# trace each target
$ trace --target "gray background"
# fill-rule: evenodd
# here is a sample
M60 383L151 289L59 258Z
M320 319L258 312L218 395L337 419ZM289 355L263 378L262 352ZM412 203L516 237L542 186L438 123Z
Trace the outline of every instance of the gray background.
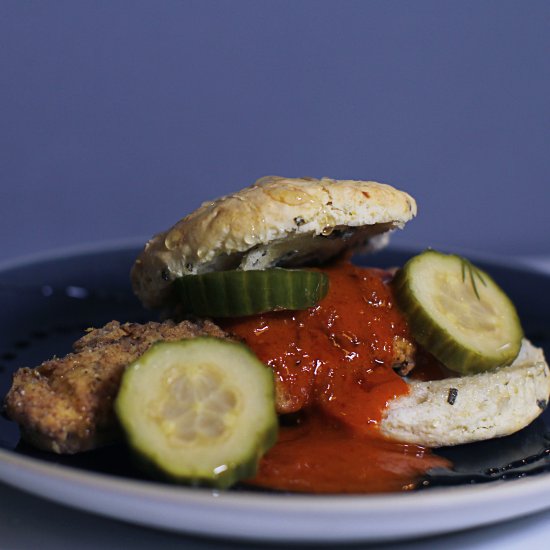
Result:
M1 0L0 11L0 254L4 258L83 243L148 236L178 220L204 200L238 189L265 174L324 176L381 180L408 190L419 202L419 217L394 241L400 244L468 249L493 254L550 253L547 177L549 173L550 9L549 1L297 1L47 1Z

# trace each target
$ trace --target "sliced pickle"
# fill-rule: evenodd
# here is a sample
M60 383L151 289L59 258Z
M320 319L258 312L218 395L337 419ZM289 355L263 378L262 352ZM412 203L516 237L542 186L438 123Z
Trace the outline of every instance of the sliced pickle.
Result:
M515 307L507 296L489 275L460 256L443 254L431 249L410 259L396 275L393 282L397 303L406 316L415 339L445 365L450 369L463 374L471 374L510 364L520 351L523 333Z
M263 270L239 270L211 272L197 275L188 275L177 279L175 285L185 310L198 316L221 317L237 317L277 310L301 310L316 305L328 292L329 280L326 274L316 271L275 268Z
M259 459L276 441L278 427L275 406L273 373L244 344L208 337L155 344L125 371L115 405L115 409L130 446L148 469L164 478L183 483L220 488L227 488L239 480L255 475Z

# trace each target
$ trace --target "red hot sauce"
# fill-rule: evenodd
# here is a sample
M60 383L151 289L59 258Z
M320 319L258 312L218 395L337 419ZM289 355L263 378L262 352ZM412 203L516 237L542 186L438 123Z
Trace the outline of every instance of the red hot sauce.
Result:
M448 465L447 461L433 455L427 448L390 441L379 433L378 426L388 401L408 392L408 386L392 367L395 362L395 338L411 341L406 322L395 305L389 281L392 277L384 270L360 268L348 262L340 262L323 270L331 277L328 295L315 307L302 311L273 312L239 319L224 320L223 327L245 341L261 360L273 369L277 388L277 408L280 413L296 413L288 417L283 414L278 442L261 460L258 473L250 483L271 489L319 493L359 493L406 490L414 487L418 479L430 468ZM285 422L285 418L292 418L293 422Z

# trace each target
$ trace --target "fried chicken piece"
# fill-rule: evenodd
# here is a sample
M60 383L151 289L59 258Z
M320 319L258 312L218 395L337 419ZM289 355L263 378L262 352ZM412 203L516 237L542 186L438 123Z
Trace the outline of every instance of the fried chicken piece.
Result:
M23 368L14 373L13 384L5 399L5 412L13 420L19 424L22 438L40 449L69 454L89 450L114 441L121 436L113 407L124 369L142 354L154 343L160 340L171 341L201 336L228 337L219 327L208 321L197 324L188 321L138 324L113 321L98 329L93 329L73 345L74 352L62 358L53 358L34 369Z
M285 374L275 377L276 410L280 414L296 413L312 401L312 395L315 390L313 377L306 372L302 372L297 368L293 371L290 369L281 371ZM393 338L391 366L398 375L404 377L410 374L416 366L416 361L417 347L413 341L402 336L396 336Z
M412 341L400 336L395 336L393 340L393 361L392 366L396 373L403 377L408 375L415 367L415 362L416 346Z

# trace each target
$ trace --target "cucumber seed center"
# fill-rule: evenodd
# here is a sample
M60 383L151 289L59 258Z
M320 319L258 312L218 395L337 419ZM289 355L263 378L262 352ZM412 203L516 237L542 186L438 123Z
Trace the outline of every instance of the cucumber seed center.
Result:
M208 363L203 363L195 366L191 370L174 367L165 379L166 389L165 398L156 409L154 416L173 445L178 446L193 443L211 444L213 441L222 439L230 430L237 412L239 401L236 391L229 387L225 375Z

